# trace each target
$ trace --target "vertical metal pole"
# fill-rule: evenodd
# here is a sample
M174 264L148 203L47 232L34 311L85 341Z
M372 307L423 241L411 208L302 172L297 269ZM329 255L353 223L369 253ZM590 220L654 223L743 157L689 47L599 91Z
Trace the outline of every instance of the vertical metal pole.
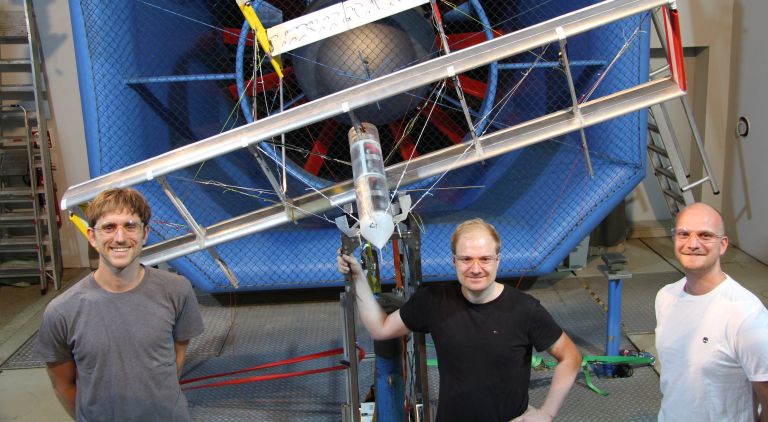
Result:
M354 283L350 274L347 274L345 278L345 291L340 294L340 303L342 315L342 325L344 341L344 360L348 367L346 372L347 376L347 402L344 404L342 414L342 421L356 422L361 421L358 379L359 366L357 356L357 347L355 327L355 313L356 295ZM352 255L357 245L356 240L348 237L342 233L342 251L346 254Z
M361 419L359 408L358 365L356 354L356 340L354 316L355 300L354 288L348 280L345 288L345 292L340 294L340 302L342 313L342 326L344 338L344 362L348 365L346 390L347 394L347 400L343 407L342 421L357 422Z
M431 422L433 419L431 415L429 384L426 349L425 334L414 332L412 336L414 352L415 378L415 388L416 400L422 404L422 421ZM405 262L408 268L407 274L409 278L406 282L406 300L411 296L409 295L421 286L422 278L420 247L420 236L417 223L411 214L408 219L408 231L403 233L403 238L405 249L407 253L407 258Z

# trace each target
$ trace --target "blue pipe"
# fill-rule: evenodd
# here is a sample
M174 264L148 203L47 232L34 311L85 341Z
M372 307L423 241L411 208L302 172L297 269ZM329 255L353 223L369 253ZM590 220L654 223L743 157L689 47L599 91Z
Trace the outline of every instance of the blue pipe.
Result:
M199 81L231 80L236 80L236 74L232 73L222 73L220 74L206 74L190 75L168 76L141 77L137 78L132 78L125 80L125 84L130 85L156 83L192 82Z
M380 422L401 422L406 420L405 413L405 397L402 358L402 342L400 338L374 342L375 360L375 376L376 420Z
M608 306L606 340L606 347L605 356L617 356L619 349L619 342L621 334L620 328L621 318L622 292L622 279L609 279Z
M479 113L481 117L479 122L475 124L475 135L481 135L488 124L490 120L483 117L489 114L493 107L496 96L496 89L498 81L499 64L496 60L488 65L487 88ZM471 4L475 11L479 20L483 23L484 33L489 41L493 37L490 22L479 0L471 0Z
M83 13L80 1L76 0L70 0L69 5L78 81L82 109L90 176L95 177L100 175L100 147L99 143L98 118L95 83L85 31L85 22L83 18Z
M500 70L512 70L536 68L554 68L562 66L560 62L540 62L536 63L532 62L528 62L524 63L502 63L497 65ZM606 61L602 60L577 60L569 62L570 67L587 66L595 66L602 67L606 65Z

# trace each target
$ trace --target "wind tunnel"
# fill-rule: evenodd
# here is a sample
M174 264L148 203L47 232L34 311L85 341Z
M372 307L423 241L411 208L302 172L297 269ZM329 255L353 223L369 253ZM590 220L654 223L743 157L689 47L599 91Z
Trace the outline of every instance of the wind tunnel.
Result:
M91 177L97 177L209 137L444 54L436 24L443 28L451 51L457 51L588 6L590 1L438 2L439 13L430 8L430 3L280 55L285 79L281 82L261 51L254 51L253 38L235 2L172 0L112 2L70 0ZM579 131L398 188L409 193L417 205L413 211L422 223L422 269L425 282L454 279L449 239L456 224L468 218L481 217L497 226L502 238L500 278L549 274L645 176L645 113L641 110L584 129L593 175L589 174ZM467 115L478 136L500 130L573 106L559 45L554 43L458 75L459 86L451 77L355 110L355 118L377 125L386 167L472 140ZM261 142L257 150L242 149L169 174L165 180L201 227L281 202L265 170L278 182L284 177L288 199L352 178L348 138L350 115L342 114ZM334 262L341 234L332 221L343 212L335 210L215 246L216 252L238 280L237 289L210 253L202 250L169 263L206 293L305 288L343 285ZM568 38L567 49L577 101L609 95L648 80L650 14L644 13ZM173 238L192 230L157 182L149 181L135 186L146 195L153 209L150 244ZM318 0L307 6L301 1L252 2L257 14L267 29L337 2ZM393 281L391 249L382 250L382 279Z

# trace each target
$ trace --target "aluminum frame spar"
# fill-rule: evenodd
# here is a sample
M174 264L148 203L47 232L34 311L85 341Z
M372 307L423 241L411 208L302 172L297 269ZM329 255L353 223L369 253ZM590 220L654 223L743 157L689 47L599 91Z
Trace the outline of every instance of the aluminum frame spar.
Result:
M138 184L155 178L205 161L302 127L384 99L473 69L559 40L563 37L570 37L624 18L668 4L672 0L608 0L524 29L413 66L381 77L214 136L185 146L71 187L64 194L61 201L62 209L69 209L93 199L98 193L106 189Z
M675 81L668 78L647 83L615 94L590 101L581 105L581 118L577 118L568 110L558 112L512 127L479 137L478 142L482 145L483 157L467 152L474 149L471 144L458 144L417 158L408 163L403 162L386 168L388 183L399 181L404 185L503 154L615 118L621 115L646 108L653 104L674 99L684 94ZM349 180L296 198L290 203L290 212L286 212L283 204L277 204L235 217L207 227L205 239L197 240L194 234L188 234L154 244L144 248L142 262L146 265L152 265L176 258L216 245L323 212L354 201L355 195L353 182Z
M159 178L172 172L239 149L251 147L261 141L413 89L546 44L563 41L568 37L668 4L670 0L609 0L515 32L393 73L163 154L69 188L62 198L62 209L78 209L77 205L86 203L104 189L134 185ZM472 144L458 144L387 168L387 177L392 183L400 179L400 184L408 184L574 131L681 96L684 92L671 77L647 83L580 104L578 116L571 110L562 110L515 126L478 137L472 154L468 152ZM319 191L222 221L188 234L154 244L144 249L142 260L146 265L153 265L325 211L355 201L353 181L345 181Z
M201 227L193 217L181 200L178 197L173 189L164 176L161 176L156 179L161 185L166 195L184 219L195 234L198 241L205 239L205 228ZM234 273L218 253L214 247L210 247L206 249L220 268L228 280L234 288L238 288L239 282Z

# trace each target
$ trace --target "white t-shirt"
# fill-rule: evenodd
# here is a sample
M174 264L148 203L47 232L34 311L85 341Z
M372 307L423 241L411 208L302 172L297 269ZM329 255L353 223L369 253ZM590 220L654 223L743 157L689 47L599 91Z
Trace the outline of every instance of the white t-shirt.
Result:
M768 380L768 312L759 299L727 275L727 279L710 292L699 296L690 295L684 291L685 278L662 288L656 296L655 307L657 323L656 331L656 347L662 367L661 382L662 401L658 421L752 421L753 399L751 382Z

